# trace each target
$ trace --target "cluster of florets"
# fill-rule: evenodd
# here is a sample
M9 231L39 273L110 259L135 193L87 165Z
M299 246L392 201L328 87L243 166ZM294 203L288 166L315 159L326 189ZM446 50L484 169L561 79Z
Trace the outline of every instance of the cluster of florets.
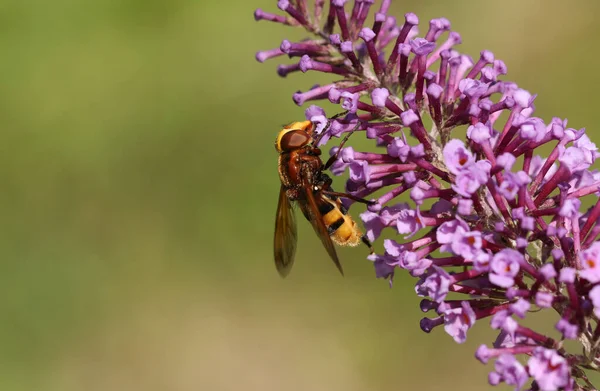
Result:
M521 390L531 379L532 390L593 389L583 370L597 370L600 363L600 241L596 241L600 233L599 172L589 170L599 153L584 131L567 128L567 121L555 117L548 123L534 115L534 95L501 77L507 73L507 66L485 50L476 61L454 49L462 40L445 18L433 19L424 35L418 38L418 16L407 12L402 24L387 13L391 1L383 0L371 23L366 25L373 0L331 0L325 12L324 0L316 0L310 10L305 0L279 0L278 6L286 16L256 10L254 18L303 27L315 37L296 43L284 40L279 48L257 53L258 61L282 55L300 58L296 63L278 66L281 77L295 71L332 73L337 81L294 94L293 99L299 106L308 101L325 99L340 104L346 115L329 122L323 110L315 105L306 110L307 119L314 121L325 134L320 143L348 132L362 132L382 149L381 153L355 151L350 147L344 147L331 171L336 175L349 171L346 191L363 199L376 194L375 203L361 216L371 241L377 240L386 227L396 231L403 240L383 240L384 253L370 256L378 277L391 280L399 267L418 279L415 290L422 297L421 310L435 314L422 319L420 328L428 332L440 325L458 344L465 341L469 328L486 318L499 335L491 346L481 345L475 355L483 364L494 358L494 371L489 374L489 384L505 383ZM522 321L530 312L542 309L557 312L555 339L525 326ZM564 340L579 340L583 351L571 353L563 345ZM535 153L543 146L552 150L546 158ZM587 195L592 208L582 210L582 198ZM407 194L412 203L397 203L397 197ZM466 137L458 139L461 128Z

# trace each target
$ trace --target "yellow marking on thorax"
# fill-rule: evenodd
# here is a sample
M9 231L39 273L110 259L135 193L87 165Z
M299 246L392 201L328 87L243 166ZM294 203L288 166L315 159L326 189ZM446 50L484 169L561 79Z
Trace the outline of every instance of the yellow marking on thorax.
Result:
M280 144L282 137L287 133L291 131L297 130L301 130L311 134L313 130L313 126L312 122L307 120L307 121L294 122L286 126L279 132L275 142L275 147L277 151L281 153L282 151Z

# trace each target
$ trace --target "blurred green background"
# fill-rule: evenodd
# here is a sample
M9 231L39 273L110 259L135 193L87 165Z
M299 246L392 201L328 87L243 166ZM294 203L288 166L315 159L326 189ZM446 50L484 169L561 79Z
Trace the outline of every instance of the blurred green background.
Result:
M464 345L457 345L439 328L429 335L419 331L420 312L411 279L401 272L392 291L383 280L376 280L364 248L339 250L347 275L341 279L308 225L300 218L300 245L295 268L289 278L282 281L272 267L272 233L279 186L273 142L280 125L303 117L303 110L292 103L291 94L328 78L297 74L281 80L275 73L276 62L256 63L254 51L278 46L283 38L302 38L302 33L252 18L254 7L276 12L276 1L110 0L4 0L0 2L0 214L2 231L0 235L0 390L319 390L486 389L489 369L472 358L477 345L494 340L486 321L478 322ZM424 22L440 15L450 19L465 41L460 49L476 57L481 49L489 49L508 64L509 78L538 95L538 115L549 121L552 116L569 117L571 127L587 126L596 142L597 98L600 26L593 18L600 13L600 2L531 1L397 1L391 9L399 16L411 10ZM357 138L354 146L368 145Z

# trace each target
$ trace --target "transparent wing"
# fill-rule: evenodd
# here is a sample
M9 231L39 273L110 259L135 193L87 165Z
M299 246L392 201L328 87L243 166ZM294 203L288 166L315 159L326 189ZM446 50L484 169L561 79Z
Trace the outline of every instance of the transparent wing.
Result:
M274 240L274 258L277 271L283 277L287 276L293 265L297 241L297 233L296 222L291 203L286 194L285 190L282 185L280 192L276 216Z
M308 216L311 223L317 235L320 239L323 245L327 251L330 257L342 275L343 275L343 270L336 252L335 248L328 231L323 221L323 219L318 207L317 201L317 197L322 197L318 192L316 196L313 192L313 186L307 182L303 185L306 196L306 203L299 203L300 207L302 208L305 215Z

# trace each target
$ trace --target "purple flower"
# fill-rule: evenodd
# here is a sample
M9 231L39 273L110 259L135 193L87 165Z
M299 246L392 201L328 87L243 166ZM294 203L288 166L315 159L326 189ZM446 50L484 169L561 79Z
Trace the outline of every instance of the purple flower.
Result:
M399 257L399 266L404 269L409 271L413 277L417 277L423 275L428 268L432 265L432 261L426 258L419 258L418 253L408 251L404 251ZM445 289L445 287L441 287L441 289Z
M517 174L510 172L505 173L503 181L497 190L508 200L514 200L519 190L530 182L530 177L523 171L519 171Z
M514 278L520 270L520 263L523 262L523 255L516 251L511 249L504 249L494 255L490 263L490 273L489 277L491 282L499 287L508 288L514 284Z
M444 330L458 343L464 343L466 340L466 336L467 330L473 326L476 320L476 316L468 301L462 301L461 307L455 308L447 308L442 311L444 318Z
M515 390L520 390L529 379L529 375L523 365L511 354L501 354L495 362L495 371L490 373L488 380L491 385L496 385L502 382L515 387Z
M565 387L569 384L569 367L566 360L554 350L538 347L533 352L532 356L528 361L528 369L529 373L535 380L540 390L547 391L559 390L560 388Z
M522 298L519 298L516 302L512 303L509 307L512 313L515 314L521 318L525 318L526 314L529 310L531 306L529 301Z
M467 130L467 137L473 141L478 144L482 144L485 142L490 140L492 135L491 131L489 127L482 123L478 123L470 126Z
M555 327L566 339L575 339L578 337L579 329L577 325L570 323L567 319L563 318L561 318L557 323Z
M444 148L443 152L444 160L446 166L450 172L456 175L472 164L474 160L473 156L469 150L467 149L462 141L457 139L453 139L448 142Z
M421 217L418 208L415 210L408 208L408 204L405 209L399 212L396 218L397 223L396 226L399 234L410 234L405 238L408 238L416 233L419 229L423 228L422 218Z
M443 269L436 266L432 266L432 271L427 275L422 277L416 285L416 291L419 296L426 296L430 297L437 302L442 302L448 293L451 280L451 276Z
M455 184L452 185L452 188L455 192L464 197L469 197L478 190L480 186L484 185L488 180L491 166L489 162L484 160L481 160L468 166L458 173L456 179Z
M394 274L394 266L388 264L389 260L382 256L376 254L372 254L368 256L369 260L373 262L375 269L375 273L377 278L392 278Z
M307 79L319 73L320 80L304 83L315 87L292 94L296 105L312 104L304 114L316 127L313 135L322 149L330 143L330 157L338 152L337 138L355 132L329 170L335 175L348 174L345 189L353 199L375 199L360 216L364 224L366 238L373 242L383 240L384 254L369 254L377 278L388 278L390 285L397 268L417 278L416 295L427 297L420 309L437 311L438 316L423 318L419 324L426 333L441 325L456 342L464 342L467 330L478 320L499 332L491 348L482 345L475 354L481 362L496 361L488 379L491 385L502 383L521 389L558 390L593 389L587 379L579 378L597 358L592 347L600 345L600 328L596 327L600 304L600 171L590 169L600 155L598 148L583 129L568 128L566 119L536 117L535 95L509 80L507 65L486 49L475 59L458 51L462 38L444 18L433 19L419 29L419 18L410 12L400 19L391 14L391 0L383 0L376 10L373 0L279 1L279 14L256 10L254 19L304 28L308 37L297 42L276 38L273 49L257 52L256 59L261 62L287 55L296 62L278 66L278 74L283 77L294 71ZM538 323L529 322L530 312L556 312L555 336L537 329ZM318 100L339 106L334 115L328 115L312 102ZM348 145L362 136L373 143L365 152ZM570 339L584 349L563 350L562 339ZM352 204L346 197L339 197L346 207ZM526 356L530 357L527 367L521 364ZM397 234L405 237L398 241L392 240Z
M463 257L466 259L473 259L482 247L482 241L481 232L477 231L470 231L468 232L463 232L455 235L451 243L451 248L454 253Z
M462 220L457 219L451 221L445 222L439 226L436 232L436 237L438 242L442 244L447 244L451 243L456 235L460 235L469 230L468 225Z
M582 269L580 273L581 278L585 279L592 283L600 282L600 242L596 242L586 250L580 252L579 257L581 263Z
M379 214L374 212L366 211L360 215L365 227L367 237L369 241L374 242L380 235L383 229L387 226Z
M373 105L379 107L385 107L386 103L386 101L389 95L389 91L385 88L375 88L372 92L371 94Z
M600 285L596 285L590 290L589 295L590 299L592 302L594 308L594 312L598 318L599 316L600 318Z
M542 308L550 308L554 299L554 297L552 293L546 292L537 292L535 295L535 304Z
M345 91L341 93L342 104L341 105L343 109L348 111L351 113L355 113L357 110L357 106L360 95L356 93L350 93Z

